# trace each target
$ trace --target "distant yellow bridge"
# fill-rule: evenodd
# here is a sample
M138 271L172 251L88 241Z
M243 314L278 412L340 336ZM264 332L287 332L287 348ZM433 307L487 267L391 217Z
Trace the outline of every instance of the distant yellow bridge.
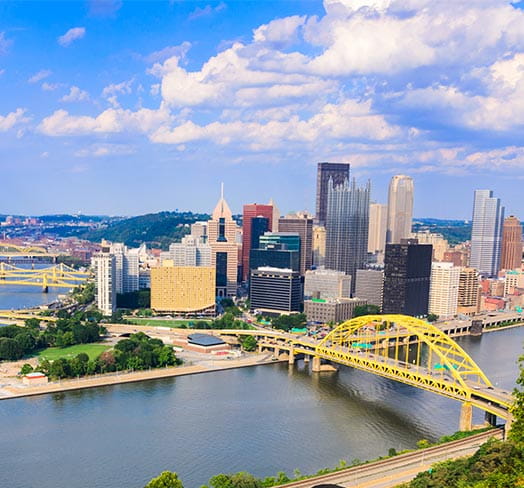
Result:
M265 330L220 331L219 335L251 335L257 337L259 350L274 350L276 358L286 357L292 365L297 354L303 355L306 361L312 360L312 371L333 370L332 366L322 365L322 360L348 366L394 380L462 402L460 430L472 430L472 406L486 411L486 420L494 426L497 416L506 420L508 430L512 421L511 408L514 399L510 393L494 387L480 368L466 352L452 339L435 326L422 320L402 315L369 315L348 320L334 329L320 341L310 337Z
M0 285L10 285L37 286L41 287L43 292L48 292L49 287L64 288L70 289L82 285L90 275L90 273L78 271L64 264L61 264L39 269L17 267L6 263L0 263Z
M25 310L0 310L0 319L7 319L11 321L20 322L30 319L34 318L42 322L55 322L58 320L56 317L50 316L40 315L41 310Z
M4 241L0 241L0 257L5 257L9 259L14 258L24 258L28 259L35 258L51 258L55 259L60 254L54 253L50 253L46 248L38 246L20 246Z

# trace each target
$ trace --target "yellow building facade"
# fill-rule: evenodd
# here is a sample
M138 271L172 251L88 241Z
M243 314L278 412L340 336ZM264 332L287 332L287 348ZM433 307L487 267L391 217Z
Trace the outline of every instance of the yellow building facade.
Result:
M214 314L215 310L215 267L173 266L172 261L165 261L163 267L151 268L151 308L157 312L164 312L184 314Z

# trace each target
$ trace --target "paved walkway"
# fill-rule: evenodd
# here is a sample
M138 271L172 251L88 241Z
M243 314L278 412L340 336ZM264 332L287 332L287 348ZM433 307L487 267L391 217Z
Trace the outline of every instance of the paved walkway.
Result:
M0 400L67 391L143 381L216 371L274 363L269 353L262 356L258 355L236 360L228 360L218 359L197 365L163 368L127 373L112 373L50 383L46 385L30 387L22 384L18 385L7 385L0 388Z

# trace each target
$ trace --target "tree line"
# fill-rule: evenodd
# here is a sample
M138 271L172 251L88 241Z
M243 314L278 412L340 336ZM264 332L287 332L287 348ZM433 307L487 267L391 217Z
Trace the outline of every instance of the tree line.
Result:
M152 368L157 368L181 364L181 360L175 357L172 347L163 344L162 340L151 338L144 333L140 332L119 341L112 350L104 351L92 361L86 353L81 353L71 359L60 358L53 361L43 360L33 369L30 364L25 364L20 371L21 374L27 374L33 371L42 372L52 379L60 379L80 377L89 375L128 370L144 370Z
M63 312L55 323L51 323L44 329L40 329L40 321L36 318L32 318L25 321L25 327L11 325L0 328L0 360L17 360L38 350L53 346L60 347L96 342L100 340L106 331L104 327L98 324L102 316L97 311L91 312L77 312L72 316Z

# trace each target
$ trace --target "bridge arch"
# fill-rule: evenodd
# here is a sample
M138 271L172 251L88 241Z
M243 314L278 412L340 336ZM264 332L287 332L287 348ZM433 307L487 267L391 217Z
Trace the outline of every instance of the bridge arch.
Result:
M418 318L396 314L386 314L384 315L370 315L358 317L345 322L331 331L320 342L316 349L320 351L328 351L338 347L354 351L363 348L364 353L367 347L371 347L375 350L380 343L385 348L393 339L394 347L398 347L399 343L409 344L412 340L418 347L416 363L420 367L420 344L426 344L428 352L427 363L425 367L429 374L433 374L434 368L438 367L440 371L452 377L453 381L460 385L461 390L470 396L472 389L472 381L480 388L492 388L492 384L480 368L467 353L451 338L434 325Z

